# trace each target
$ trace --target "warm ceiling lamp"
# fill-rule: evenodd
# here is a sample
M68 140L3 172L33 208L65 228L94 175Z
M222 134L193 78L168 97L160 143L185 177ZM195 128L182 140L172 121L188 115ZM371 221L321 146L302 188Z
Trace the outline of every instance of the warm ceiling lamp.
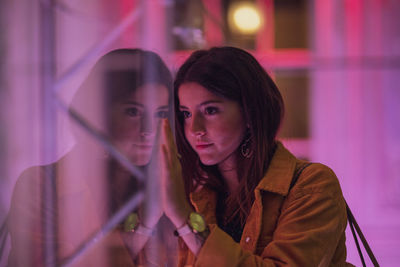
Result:
M262 22L262 18L258 9L256 5L252 2L248 2L242 1L244 2L238 2L234 3L229 7L228 14L228 19L231 29L237 32L244 34L254 34L258 31L261 26Z

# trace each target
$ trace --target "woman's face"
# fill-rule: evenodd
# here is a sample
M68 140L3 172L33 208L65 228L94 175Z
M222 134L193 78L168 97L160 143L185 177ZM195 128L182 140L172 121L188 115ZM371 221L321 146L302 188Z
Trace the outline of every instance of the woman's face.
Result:
M237 102L220 97L212 93L202 86L196 83L190 82L182 84L179 88L178 94L180 105L180 110L184 118L184 130L186 138L194 150L199 156L202 163L207 165L232 166L235 158L235 152L243 139L246 126L240 106Z
M121 152L130 159L132 163L138 166L142 166L148 164L150 160L152 150L154 145L157 127L159 120L168 116L169 109L168 104L168 90L166 86L157 84L145 84L137 89L125 99L113 105L111 113L111 136L112 142L117 148Z

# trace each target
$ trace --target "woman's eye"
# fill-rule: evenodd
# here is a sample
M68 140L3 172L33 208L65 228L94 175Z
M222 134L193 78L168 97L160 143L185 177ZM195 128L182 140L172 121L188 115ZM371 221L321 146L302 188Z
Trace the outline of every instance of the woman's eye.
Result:
M167 118L169 114L168 111L159 111L157 112L156 113L156 117L159 118Z
M125 109L125 114L129 115L127 116L135 117L140 115L140 113L138 109L134 107L129 108Z
M204 111L205 111L205 114L209 115L213 115L218 113L219 111L219 109L215 107L206 107Z
M185 117L185 119L191 117L191 113L188 111L181 111L181 113L184 119Z

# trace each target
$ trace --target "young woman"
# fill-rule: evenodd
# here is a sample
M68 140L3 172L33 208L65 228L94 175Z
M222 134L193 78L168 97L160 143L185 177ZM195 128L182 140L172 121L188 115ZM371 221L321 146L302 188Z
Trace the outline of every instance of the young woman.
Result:
M343 266L346 260L345 231L347 221L345 204L338 180L332 170L322 164L314 163L310 165L292 155L276 138L284 111L282 98L277 87L253 56L241 49L230 47L222 47L194 52L179 69L174 85L175 107L176 147L167 120L163 121L163 166L162 185L163 209L177 229L176 234L180 236L182 243L179 266L265 266ZM298 180L291 184L297 175Z
M9 257L9 266L44 266L44 248L49 245L55 249L59 261L70 256L87 240L106 223L113 213L122 207L128 199L142 187L147 189L141 211L141 226L135 225L129 230L121 226L105 239L100 241L72 266L135 266L134 261L145 264L154 257L147 257L145 251L137 256L145 244L159 243L159 236L155 236L156 242L148 242L150 234L148 230L157 224L162 214L158 187L142 185L91 136L77 125L74 129L76 134L77 144L69 153L53 164L29 168L19 178L14 191L11 205L9 226L12 244L12 250ZM155 149L157 127L162 119L168 117L172 101L172 77L168 69L159 56L152 52L135 49L118 49L105 54L95 65L75 95L71 104L71 112L77 112L93 127L104 134L115 148L145 173L147 184L152 184L153 178L149 171ZM43 205L46 199L42 191L43 185L49 182L49 177L56 185L55 210L45 210ZM51 240L45 240L43 233L44 213L51 213L57 236ZM159 254L160 249L148 249L149 253Z

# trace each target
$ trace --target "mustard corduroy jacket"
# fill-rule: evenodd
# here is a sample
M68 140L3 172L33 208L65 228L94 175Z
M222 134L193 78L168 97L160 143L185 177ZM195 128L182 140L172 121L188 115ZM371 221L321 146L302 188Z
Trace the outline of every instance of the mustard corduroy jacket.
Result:
M289 188L295 172L305 162L299 160L279 143L268 170L254 191L255 199L243 231L240 243L236 243L230 236L219 228L216 224L215 210L216 206L216 193L205 187L197 192L191 194L191 201L197 211L203 215L210 228L210 233L196 259L187 248L183 247L180 252L179 266L196 266L201 267L216 266L220 267L247 266L346 266L345 228L347 223L346 206L338 180L333 171L324 165L315 163L304 169L293 188Z

